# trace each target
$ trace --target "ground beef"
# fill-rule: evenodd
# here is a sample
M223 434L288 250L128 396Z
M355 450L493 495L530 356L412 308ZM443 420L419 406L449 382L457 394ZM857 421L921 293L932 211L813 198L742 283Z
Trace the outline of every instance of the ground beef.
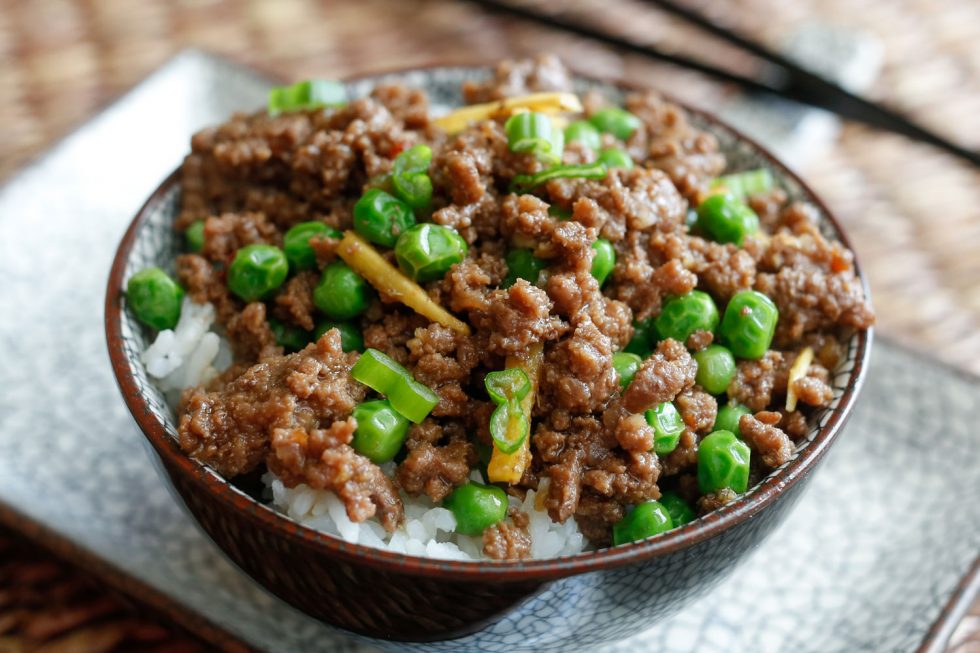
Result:
M439 403L433 410L432 415L436 417L465 416L471 405L471 399L461 386L468 380L471 370L479 364L481 356L474 339L434 323L427 327L415 329L415 337L407 341L406 345L409 351L409 365L415 379L431 388L441 397Z
M645 417L642 413L624 414L619 420L615 433L616 440L623 449L627 451L645 452L651 450L654 445L655 432L647 422Z
M644 411L666 401L671 401L679 394L693 385L697 369L697 364L682 344L672 339L667 339L658 344L656 351L643 362L623 396L625 408L632 412Z
M402 519L398 490L439 501L468 479L477 461L477 445L490 446L489 419L495 407L483 389L484 376L540 342L544 354L531 415L531 464L510 491L517 493L547 481L542 500L553 520L575 519L592 544L603 546L630 505L660 497L660 484L678 491L703 513L734 500L731 490L700 497L696 474L699 439L713 428L719 401L695 384L697 365L689 351L701 351L715 340L709 331L696 331L683 343L665 339L643 363L628 388L620 388L611 358L632 340L637 324L659 316L664 299L698 289L711 294L721 312L734 293L752 288L770 295L781 311L772 350L758 360L740 360L726 399L751 408L739 427L753 451L750 484L784 461L807 432L807 416L831 401L830 373L846 354L842 339L874 322L849 251L820 232L817 208L788 200L780 188L747 198L763 229L740 246L713 242L684 223L725 165L715 138L692 126L683 110L654 93L633 93L626 105L643 123L625 142L603 133L599 147L625 148L637 166L613 170L602 179L557 178L524 194L511 193L514 175L536 173L548 167L532 152L510 152L503 113L450 134L430 122L425 91L387 83L344 106L282 113L238 114L195 135L182 168L181 213L174 226L179 232L204 219L205 245L201 252L176 258L177 277L194 301L213 303L219 325L234 350L236 362L207 386L186 392L181 408L180 442L190 454L230 477L265 465L291 487L302 483L336 492L355 521L377 515L389 530ZM364 344L391 356L440 397L429 417L410 427L393 481L350 445L357 424L350 413L368 390L348 378L356 353L344 354L333 331L297 354L285 355L275 342L269 319L310 332L322 318L311 300L322 269L337 260L337 238L312 238L317 268L293 273L271 297L247 304L229 292L225 272L238 249L253 242L280 245L287 228L313 219L343 231L352 228L354 204L367 187L389 187L394 158L419 142L431 146L432 207L415 217L453 228L468 242L467 256L440 279L420 284L430 298L470 325L468 336L431 322L389 297L381 296L350 322L363 333ZM544 55L532 60L502 62L488 80L466 84L463 92L470 103L569 87L570 77L555 57ZM500 560L527 557L531 544L522 512L484 532L484 553ZM685 422L678 446L663 457L652 452L653 432L642 412L664 401L673 401ZM545 264L538 277L501 288L509 272L505 256L511 248L527 248ZM800 409L785 411L789 367L807 345L816 355L804 378L793 382ZM591 273L596 242L601 237L614 245L616 265L601 287ZM594 162L598 153L581 142L565 145L563 164ZM583 97L587 117L609 104L599 93ZM394 253L382 247L381 256L395 264Z
M581 449L568 449L560 454L557 463L547 466L546 474L550 480L548 494L545 505L552 519L556 521L563 522L577 511L581 488L581 479L585 455ZM535 443L540 451L544 446L540 444L550 436L557 435L552 431L538 431Z
M696 434L690 430L685 429L680 438L677 447L663 459L663 472L665 476L674 476L689 468L696 466L697 462L698 448L698 438Z
M201 254L211 261L227 265L233 260L236 252L242 247L250 244L261 243L277 245L281 244L281 236L275 225L268 221L263 213L242 212L244 213L225 213L219 216L209 217L204 224L204 245Z
M489 558L499 560L512 560L529 558L531 554L531 539L528 529L529 518L526 513L518 509L512 509L509 513L509 521L502 521L484 530L482 535L484 552Z
M210 302L215 308L217 320L221 323L225 323L240 310L241 302L232 296L225 281L223 272L215 267L203 257L197 254L182 254L177 257L176 262L177 279L194 301L200 303Z
M714 243L697 237L689 238L690 253L688 267L697 277L699 287L716 297L723 303L728 301L737 292L751 289L756 279L756 267L755 262L749 253L731 244Z
M429 123L429 101L426 93L422 89L409 88L399 84L380 84L372 91L371 96L385 106L395 119L403 122L406 128L418 130L424 129Z
M771 350L758 360L742 360L738 362L736 374L728 390L729 397L738 403L746 406L755 411L762 411L777 398L785 395L789 369L792 359L777 351Z
M635 230L641 230L667 223L666 225L683 223L687 208L687 204L665 174L659 170L642 168L634 168L630 170L615 169L606 177L607 192L599 198L599 202L609 213L622 215L626 220L627 228Z
M776 426L780 421L782 416L778 412L761 411L753 415L743 415L739 422L739 429L742 438L761 459L764 465L769 468L775 468L785 463L791 458L793 451L792 442L782 430Z
M693 351L700 351L708 347L713 342L714 336L712 332L703 330L697 330L690 335L685 343L688 348Z
M276 308L275 313L277 317L285 322L298 326L308 331L312 331L314 327L315 307L313 301L313 292L319 280L319 275L314 272L308 271L299 273L287 281L277 295L275 299Z
M309 243L315 255L317 266L322 269L337 259L336 248L341 240L323 236L321 237L314 237L310 239Z
M469 314L471 321L476 321L484 317L489 310L489 303L488 299L489 289L493 281L493 276L475 260L468 259L456 265L448 272L443 281L442 294L451 310Z
M796 394L798 400L808 405L821 407L829 405L833 397L833 392L830 386L824 381L811 376L806 376L793 382L793 390Z
M526 351L531 344L555 340L567 330L567 325L559 318L551 314L552 302L544 291L533 286L524 279L519 279L508 289L494 291L490 297L489 319L494 329L489 335L488 345L491 351L503 355L514 355Z
M734 491L729 488L723 488L717 492L706 494L697 499L697 507L699 515L704 515L728 504L735 500L738 496Z
M685 423L686 428L697 433L705 434L711 431L717 416L717 400L698 386L696 386L680 393L674 400L676 406Z
M590 319L585 319L570 336L560 341L546 354L541 374L542 405L550 405L570 411L584 413L600 410L618 387L618 377L612 365L612 341L601 332Z
M571 80L567 70L558 58L550 54L539 54L534 59L518 60L505 60L497 64L492 77L484 82L465 81L462 90L466 102L470 104L490 101L537 92L571 90Z
M838 327L864 329L873 325L874 317L864 298L863 289L853 270L852 255L838 243L830 243L813 227L808 216L809 210L794 205L788 209L792 215L803 213L798 223L803 233L797 235L781 232L773 236L758 263L760 272L754 287L774 300L780 312L775 341L779 347L799 343L806 333Z
M786 192L779 188L774 188L772 190L750 196L747 200L748 204L759 217L761 227L769 231L773 231L780 223L781 210L786 203L787 197Z
M642 121L644 127L635 131L629 142L630 152L634 159L650 161L654 166L666 172L680 193L692 201L706 190L708 183L723 171L725 164L724 156L718 151L718 143L714 136L696 129L690 125L682 108L664 100L657 92L632 93L626 97L626 108Z
M416 329L426 326L429 322L417 314L405 311L393 311L389 310L382 313L380 321L370 324L364 328L363 333L365 347L376 349L383 352L403 365L409 362L409 352L407 344L413 337ZM376 306L380 314L381 305Z
M400 487L411 495L425 494L434 501L442 501L455 487L467 483L471 469L478 459L474 445L463 439L454 439L444 446L437 446L424 442L411 449L403 462L397 468L396 479Z
M249 362L262 361L281 355L283 351L276 343L276 339L267 320L266 304L259 302L254 302L247 305L241 312L234 315L227 321L226 326L228 339L232 344L236 357L241 360Z
M805 414L800 411L787 412L781 408L781 419L777 425L795 442L799 440L805 436L809 429Z
M609 546L612 542L611 526L625 517L625 510L622 504L612 499L605 498L590 492L585 492L579 502L575 518L579 528L583 535L596 546Z
M380 511L385 527L393 527L401 517L401 505L390 482L377 467L347 447L357 423L349 417L355 405L364 398L365 387L353 381L348 372L358 356L341 351L339 334L332 332L298 353L276 357L252 367L217 391L208 393L198 388L188 391L182 401L179 433L181 449L225 475L232 476L251 471L263 461L290 486L303 481L316 488L334 488L345 504L352 520L362 521Z

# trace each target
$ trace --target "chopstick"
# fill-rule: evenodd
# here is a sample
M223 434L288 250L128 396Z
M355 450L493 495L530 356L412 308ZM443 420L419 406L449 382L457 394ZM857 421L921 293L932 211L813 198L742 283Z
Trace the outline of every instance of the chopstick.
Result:
M746 37L715 24L697 12L669 0L642 0L648 4L654 5L772 64L781 74L775 83L766 83L681 54L671 53L596 29L564 16L543 13L527 7L500 0L468 0L487 9L586 37L623 50L696 71L724 82L733 83L751 91L766 93L830 111L842 117L874 127L894 132L932 145L980 167L980 153L952 142L922 127L894 110L869 101L844 89Z

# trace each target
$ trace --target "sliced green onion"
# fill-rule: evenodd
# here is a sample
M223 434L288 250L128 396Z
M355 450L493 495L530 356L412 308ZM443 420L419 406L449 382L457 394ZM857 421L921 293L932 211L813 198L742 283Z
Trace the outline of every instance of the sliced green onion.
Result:
M490 432L496 446L503 454L514 453L522 444L529 434L529 420L520 403L527 396L531 389L531 382L526 372L519 368L510 368L488 373L485 379L485 387L491 399L497 406L490 418Z
M586 164L573 164L556 166L532 175L523 174L515 175L511 181L510 188L512 192L522 193L527 192L553 179L568 178L601 179L605 177L608 171L606 165L600 162Z
M713 189L721 187L739 199L744 199L749 196L770 191L774 186L774 179L770 170L766 168L753 170L722 176L713 180L709 188Z
M485 386L490 397L497 405L510 400L515 400L519 401L527 395L531 388L530 380L525 372L517 367L488 373L485 378Z
M391 179L392 186L397 196L416 210L424 210L431 204L433 185L428 173L432 158L432 149L427 145L419 144L399 154L394 161Z
M491 416L490 423L490 432L496 447L504 454L511 454L521 447L529 432L529 422L518 401L512 400L498 405Z
M421 423L439 402L439 396L426 386L413 378L406 372L406 376L399 378L394 387L385 393L394 409L414 423Z
M424 420L439 401L439 397L431 389L415 380L405 368L387 355L375 349L367 348L351 369L351 377L387 397L392 406L397 412L416 424Z
M545 114L534 112L523 112L512 115L506 122L504 128L508 138L508 146L511 152L520 153L528 152L534 153L539 160L549 164L555 164L560 163L564 145L564 139L563 132L555 127L551 119Z
M274 116L284 112L330 107L342 106L346 104L348 100L345 86L340 82L333 80L319 80L315 79L299 82L289 86L271 88L268 95L268 114Z

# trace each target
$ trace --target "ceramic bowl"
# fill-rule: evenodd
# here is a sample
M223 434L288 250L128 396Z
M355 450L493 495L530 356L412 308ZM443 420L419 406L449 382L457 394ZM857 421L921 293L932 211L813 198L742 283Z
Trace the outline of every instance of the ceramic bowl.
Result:
M719 582L787 516L830 446L839 435L860 390L867 366L872 332L856 333L847 344L846 360L831 374L834 397L831 406L814 416L809 433L798 444L794 457L733 503L666 534L637 543L557 559L498 563L468 563L411 557L351 544L304 527L259 501L248 486L232 484L182 453L176 439L175 415L138 360L149 336L122 306L122 291L129 276L148 265L170 268L181 244L171 225L180 205L179 173L175 172L159 186L136 216L120 244L111 270L106 301L106 331L113 369L125 399L163 476L204 530L235 564L280 598L316 618L379 643L396 642L399 649L510 651L521 649L544 651L590 650L648 628ZM848 245L846 236L825 206L799 178L751 141L709 116L689 109L693 123L717 136L733 170L768 167L791 198L805 200L819 207L823 233ZM352 96L366 94L376 82L397 80L428 90L435 107L460 105L460 82L487 76L488 68L432 68L354 80L348 84ZM627 88L578 78L579 91L595 87L617 101Z

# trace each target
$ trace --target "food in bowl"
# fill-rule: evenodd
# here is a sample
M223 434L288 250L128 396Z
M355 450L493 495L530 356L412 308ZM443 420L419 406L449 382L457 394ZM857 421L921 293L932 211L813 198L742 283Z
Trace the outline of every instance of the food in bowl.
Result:
M267 109L197 133L183 168L181 212L174 226L185 234L188 252L176 257L175 279L158 270L142 271L128 282L127 308L159 334L144 356L148 372L174 393L183 451L228 478L263 472L271 503L299 522L353 542L414 555L460 559L550 557L653 537L725 505L792 457L814 414L834 398L828 380L851 333L874 322L847 248L821 235L814 206L788 202L767 170L729 171L713 137L690 126L683 111L652 92L630 94L621 108L594 94L574 95L561 65L548 58L499 66L495 78L463 88L470 105L433 118L423 91L381 84L368 97L350 100L337 83L309 82L274 90Z

